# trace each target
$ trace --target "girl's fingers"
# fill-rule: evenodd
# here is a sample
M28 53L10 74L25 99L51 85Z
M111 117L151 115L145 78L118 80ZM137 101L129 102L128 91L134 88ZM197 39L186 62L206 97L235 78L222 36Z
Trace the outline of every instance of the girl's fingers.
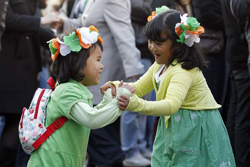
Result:
M124 95L122 95L118 97L118 105L121 110L125 110L127 107L129 103L129 99L130 100L128 96Z
M110 83L105 83L104 85L100 87L100 90L103 95L107 89L110 88L111 88L111 93L114 98L116 95L116 89L114 85Z
M116 90L115 85L114 87L111 83L112 86L110 87L111 89L111 93L113 97L116 97Z
M119 85L119 87L122 87L124 83L122 79Z
M136 92L135 91L134 87L128 84L125 84L121 87L128 89L132 94Z
M125 110L127 106L124 102L118 101L118 103L119 109L124 110Z

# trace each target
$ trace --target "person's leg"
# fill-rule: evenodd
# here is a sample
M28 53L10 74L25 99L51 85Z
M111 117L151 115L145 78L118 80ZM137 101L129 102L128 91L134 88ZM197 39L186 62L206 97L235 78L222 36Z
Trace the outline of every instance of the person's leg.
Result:
M95 130L91 130L90 134L88 147L87 151L90 158L88 162L94 166L103 167L112 167L116 166L118 167L122 167L122 161L124 160L125 156L120 146L118 134L116 130L115 131L115 127L114 123L101 128Z
M47 81L49 78L48 66L47 65L42 67L42 72L41 70L39 77L40 75L40 87L43 88L50 88L48 84L47 85Z
M250 64L248 64L248 70L250 76Z
M220 52L222 53L215 54L211 54L207 56L207 58L209 62L209 68L202 71L209 87L217 103L221 104L223 96L225 83L225 77L226 63L224 52Z
M9 115L5 115L5 126L3 132L1 141L0 146L0 167L13 167L15 166L16 158L17 147L19 142L18 133L18 127L20 119L21 115L20 117L18 114L7 114Z
M236 80L236 86L238 98L237 112L236 113L235 136L234 141L235 139L235 148L234 146L235 151L235 155L237 167L246 167L250 166L250 116L249 111L250 113L250 77L248 73L247 69L243 70L238 70L233 71L235 80Z
M237 108L238 96L236 90L236 85L235 81L234 76L232 73L230 76L230 87L227 97L228 95L229 101L229 107L226 114L226 118L225 123L229 136L231 144L233 150L234 152L234 138L235 126L236 112Z
M121 147L125 154L126 158L129 158L135 155L135 154L139 154L138 137L138 122L137 118L139 115L140 114L128 111L124 111L121 117L120 127Z
M3 130L5 123L5 117L4 116L0 116L0 140L1 142L1 138Z

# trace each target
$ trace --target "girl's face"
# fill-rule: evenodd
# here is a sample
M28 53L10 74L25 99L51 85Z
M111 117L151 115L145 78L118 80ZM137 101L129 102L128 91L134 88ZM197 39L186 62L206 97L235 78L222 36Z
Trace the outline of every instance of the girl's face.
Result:
M148 42L148 47L151 52L154 56L155 57L155 61L159 64L165 64L168 68L169 64L169 61L168 61L171 57L171 53L172 41L168 38L167 38L166 34L162 34L162 39L168 39L163 42L153 41L149 39Z
M101 63L102 50L101 49L99 45L98 46L97 44L95 49L90 51L90 55L88 59L87 60L86 65L84 69L84 73L85 77L84 77L83 81L81 81L82 84L86 86L97 85L99 84L100 75L104 67Z

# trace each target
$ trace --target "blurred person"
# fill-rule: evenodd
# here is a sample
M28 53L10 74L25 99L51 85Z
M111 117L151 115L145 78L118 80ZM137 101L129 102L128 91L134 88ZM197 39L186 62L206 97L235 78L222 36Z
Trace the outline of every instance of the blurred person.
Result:
M4 0L0 2L0 52L1 50L1 37L4 31L5 27L5 23L6 15L7 11L8 3L9 0Z
M86 6L88 0L65 0L60 10L60 16L62 20L63 24L61 28L59 30L58 28L58 33L64 33L71 30L72 28L76 27L80 28L82 24L81 21L81 17L84 10ZM73 4L72 6L70 5Z
M0 167L13 167L15 163L17 148L19 142L18 135L18 125L23 107L29 105L31 99L38 85L37 75L41 68L40 55L40 44L46 45L46 43L50 38L54 36L51 31L43 28L42 25L47 25L60 20L55 13L51 14L50 16L42 17L36 16L38 1L28 0L9 0L6 18L6 27L1 39L2 49L0 53L0 97L0 115L5 116L5 126L2 134L0 146Z
M241 0L237 1L231 0L222 0L223 5L225 27L226 27L228 45L227 46L228 61L231 68L230 75L231 90L230 93L230 104L229 108L227 112L227 126L229 134L233 148L237 167L250 167L250 113L250 76L248 72L247 61L249 64L249 52L250 32L249 28L250 4L248 1Z
M148 146L148 142L146 134L147 117L146 115L142 115L138 113L128 111L124 111L124 112L121 116L120 123L121 147L125 154L125 159L123 162L124 166L146 166L150 165L151 152ZM148 49L147 44L147 39L143 31L145 26L147 22L147 18L151 12L151 4L149 1L139 0L131 0L131 15L132 25L135 32L136 42L136 47L140 50L141 54L141 61L144 66L145 72L151 66L153 59L152 61L153 56ZM151 91L143 98L147 100L151 100ZM130 80L130 82L137 81L135 80ZM154 126L153 122L151 126ZM147 135L153 135L152 134Z
M102 98L102 95L99 89L101 85L110 80L118 80L135 79L144 72L144 68L141 63L140 52L135 45L135 38L133 28L131 24L131 5L130 0L88 0L82 15L82 25L84 26L95 25L103 39L103 57L101 61L105 67L100 77L100 83L96 86L88 87L94 96L93 103L95 105L99 103ZM122 162L125 157L123 151L121 150L119 136L119 120L114 123L102 128L95 130L91 130L88 148L88 153L90 158L88 166L112 167L114 166L119 167L123 166Z
M249 0L242 0L234 1L236 0L231 0L231 8L234 15L236 17L240 19L247 19L245 30L245 33L248 44L248 50L249 54L248 59L248 64L249 76L250 74L250 12L249 7L250 9L250 4Z
M5 20L7 11L8 3L9 0L4 0L0 2L0 51L2 50L1 45L1 37L4 31L5 27ZM5 120L4 116L0 116L0 140L1 138L2 130L3 130L5 122Z

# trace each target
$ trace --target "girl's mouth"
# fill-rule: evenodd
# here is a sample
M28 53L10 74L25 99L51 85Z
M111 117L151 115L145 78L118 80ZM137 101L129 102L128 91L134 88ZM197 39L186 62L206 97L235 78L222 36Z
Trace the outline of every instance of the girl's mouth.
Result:
M154 54L155 59L156 58L158 58L162 55L158 54Z

